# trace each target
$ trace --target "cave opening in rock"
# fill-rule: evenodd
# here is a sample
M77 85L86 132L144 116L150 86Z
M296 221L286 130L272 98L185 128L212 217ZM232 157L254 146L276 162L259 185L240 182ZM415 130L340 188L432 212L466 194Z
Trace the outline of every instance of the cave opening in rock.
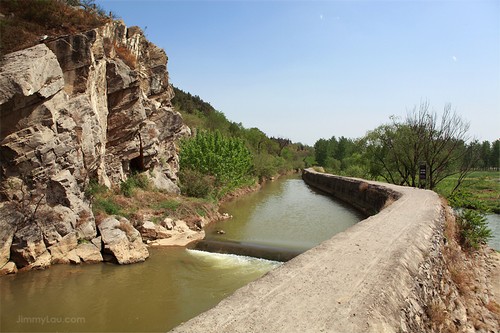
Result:
M144 165L144 160L143 156L140 155L130 160L129 164L130 170L133 173L139 173L145 171L146 169Z
M136 157L130 160L129 165L130 171L133 173L137 173L141 172L146 171L144 160L143 147L141 135L142 134L138 133L139 141L140 145L139 150L139 156Z

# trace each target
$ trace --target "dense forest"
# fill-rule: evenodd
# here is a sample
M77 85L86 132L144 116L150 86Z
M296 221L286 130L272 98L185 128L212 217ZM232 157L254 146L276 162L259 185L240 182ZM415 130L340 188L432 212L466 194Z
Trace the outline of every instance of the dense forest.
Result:
M282 138L268 137L257 128L244 128L242 124L229 121L225 116L199 97L175 88L175 96L173 103L176 109L181 112L186 123L197 133L217 133L210 136L203 134L206 142L218 140L222 137L241 142L250 154L252 161L242 169L244 173L261 180L287 171L316 165L322 167L328 172L341 175L377 180L401 185L434 189L444 181L455 180L450 193L459 189L470 172L476 170L499 170L500 158L500 139L493 142L475 140L469 136L469 123L451 110L451 105L446 105L441 114L432 111L428 101L414 107L404 118L391 117L390 121L368 132L364 137L353 139L335 135L328 139L318 139L313 148ZM189 164L181 148L181 179L204 179L195 169L200 168L191 158ZM215 176L205 168L204 176ZM220 151L216 154L232 156L231 153ZM425 168L425 178L421 174L421 168ZM247 178L240 183L249 182ZM189 151L195 151L190 146ZM203 150L208 153L206 146Z
M328 139L319 139L314 145L317 164L323 167L328 171L337 174L362 178L373 179L379 179L398 184L409 185L406 181L410 175L408 172L408 177L390 177L391 171L391 166L384 162L389 153L388 149L384 151L381 142L377 143L369 141L369 136L378 135L371 131L370 134L364 137L355 139L333 136ZM471 170L499 170L500 156L500 139L493 142L475 140L468 143L461 143L463 151L468 151L470 155ZM460 171L458 169L449 169L449 173L454 174ZM374 155L378 147L380 155ZM413 173L412 179L416 180L416 173ZM394 150L390 154L397 154ZM385 173L383 169L387 169Z

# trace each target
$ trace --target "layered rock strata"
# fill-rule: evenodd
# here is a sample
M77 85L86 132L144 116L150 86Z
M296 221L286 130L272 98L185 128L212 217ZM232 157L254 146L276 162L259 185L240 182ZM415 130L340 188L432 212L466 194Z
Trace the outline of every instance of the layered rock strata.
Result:
M50 39L43 44L3 56L0 68L0 268L8 264L8 271L41 267L56 263L96 262L112 253L113 243L108 236L100 237L104 227L98 228L84 189L92 179L109 187L125 180L133 172L146 172L156 187L168 192L178 193L177 181L178 161L175 140L189 132L180 115L172 108L171 101L173 94L166 67L167 57L164 51L148 41L138 27L127 28L120 20L87 32ZM128 243L122 248L130 248L127 254L120 252L124 259L115 256L113 260L125 263L145 260L148 250L131 244L141 236L131 231L121 240Z

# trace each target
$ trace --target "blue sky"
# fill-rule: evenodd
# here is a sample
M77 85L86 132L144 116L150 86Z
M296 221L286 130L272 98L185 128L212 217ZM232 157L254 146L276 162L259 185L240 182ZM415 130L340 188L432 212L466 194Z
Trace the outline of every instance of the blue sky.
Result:
M168 67L172 84L199 96L224 113L229 120L242 123L246 127L258 127L270 136L279 136L312 145L316 140L333 136L356 138L388 121L391 115L404 117L407 111L426 99L439 114L446 103L451 103L456 112L471 124L470 135L478 139L492 141L500 137L500 1L242 1L181 1L97 0L102 7L119 15L128 26L136 25L144 29L148 39L164 49L169 57Z

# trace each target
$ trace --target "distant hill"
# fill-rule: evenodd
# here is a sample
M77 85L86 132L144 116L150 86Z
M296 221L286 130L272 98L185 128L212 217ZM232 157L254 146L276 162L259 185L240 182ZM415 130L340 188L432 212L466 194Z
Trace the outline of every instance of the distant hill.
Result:
M181 110L186 113L193 114L201 113L205 116L208 116L212 113L216 112L215 108L209 103L204 101L198 96L182 90L176 87L173 87L174 89L175 96L172 101L177 110Z

